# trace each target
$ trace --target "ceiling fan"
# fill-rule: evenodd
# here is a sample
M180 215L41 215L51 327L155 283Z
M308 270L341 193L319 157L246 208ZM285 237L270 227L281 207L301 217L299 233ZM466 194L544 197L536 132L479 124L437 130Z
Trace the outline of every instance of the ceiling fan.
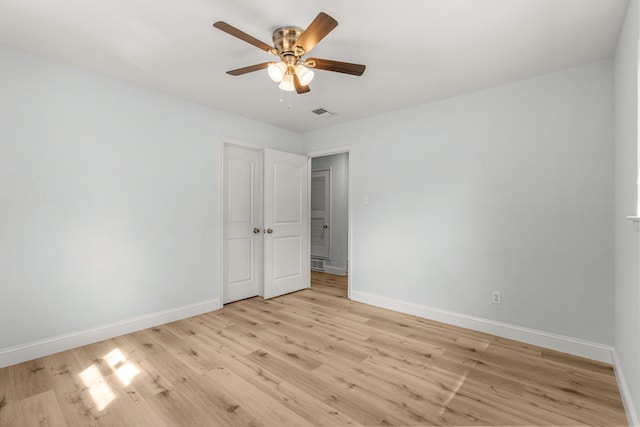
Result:
M338 25L337 21L326 13L320 12L304 32L301 28L293 26L286 26L278 28L273 32L273 47L222 21L214 23L214 27L274 55L279 57L279 62L267 62L227 71L231 76L237 76L256 71L266 69L272 80L279 83L279 87L285 91L296 91L299 95L310 91L308 84L314 77L313 69L324 70L360 76L365 72L365 65L337 61L317 58L302 58L307 54L330 32Z

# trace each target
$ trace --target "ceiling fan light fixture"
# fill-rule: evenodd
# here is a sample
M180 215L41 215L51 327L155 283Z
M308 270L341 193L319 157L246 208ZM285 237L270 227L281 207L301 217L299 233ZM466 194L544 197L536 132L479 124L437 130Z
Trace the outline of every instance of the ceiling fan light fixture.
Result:
M301 85L303 86L307 86L312 80L314 76L314 72L303 65L302 64L298 64L295 68L295 72L299 79Z
M281 82L283 79L287 70L287 65L282 61L275 63L269 63L267 70L269 76L273 81L277 82Z
M278 59L228 71L227 75L238 76L261 70L266 69L270 78L277 83L282 91L293 92L304 94L310 92L309 83L313 80L316 69L359 76L363 74L366 67L364 65L337 61L317 58L303 58L339 24L336 20L324 12L320 12L305 30L294 26L286 26L275 29L272 34L273 45L269 45L234 27L223 21L218 21L213 24L215 28L256 47L263 51L278 57Z
M285 74L282 80L279 85L279 87L281 90L290 92L295 90L295 87L293 79L293 75L289 73Z

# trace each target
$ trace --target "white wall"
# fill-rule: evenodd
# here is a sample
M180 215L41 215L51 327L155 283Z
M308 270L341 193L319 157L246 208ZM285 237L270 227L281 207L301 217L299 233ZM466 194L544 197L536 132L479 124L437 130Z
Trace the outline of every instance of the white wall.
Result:
M326 271L338 274L343 274L347 272L348 262L348 211L349 167L348 152L320 157L312 158L312 170L316 170L331 169L331 226L330 230L331 252L331 258L324 264L329 267Z
M635 420L640 420L640 415L636 411L640 410L640 260L638 233L634 231L631 223L624 217L640 214L637 210L638 189L637 185L638 173L637 155L638 139L638 97L637 93L638 69L639 5L637 0L632 0L629 5L624 26L621 33L614 64L615 128L615 208L614 212L615 240L615 344L620 362L619 373L623 373L629 391L630 401L635 403L635 411L627 404L627 409L635 412Z
M220 255L220 193L221 137L230 137L286 151L300 152L300 135L7 49L0 49L0 289L0 350L79 331L192 304L219 303Z
M603 344L613 345L613 206L612 62L605 61L313 132L303 134L305 152L339 146L350 145L352 200L352 290ZM491 304L491 290L502 291L502 305ZM369 205L362 204L366 195Z
M225 136L286 151L299 152L302 139L305 152L351 145L354 255L351 286L355 290L605 344L615 342L631 395L640 400L640 307L638 237L623 217L635 213L636 187L638 1L632 1L615 62L615 190L615 311L613 284L613 231L612 64L606 61L310 133L300 135L10 50L0 49L0 320L0 351L59 336L193 304L219 303L220 173L221 138ZM503 305L489 303L492 289L502 290Z

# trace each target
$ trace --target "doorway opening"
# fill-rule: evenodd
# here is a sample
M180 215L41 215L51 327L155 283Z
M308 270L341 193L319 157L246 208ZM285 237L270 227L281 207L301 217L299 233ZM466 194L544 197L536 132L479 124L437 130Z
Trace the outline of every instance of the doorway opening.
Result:
M350 170L349 147L344 147L331 150L307 154L311 159L311 189L310 198L311 258L310 262L311 270L311 286L334 295L348 298L350 293L350 250L351 246L350 213Z

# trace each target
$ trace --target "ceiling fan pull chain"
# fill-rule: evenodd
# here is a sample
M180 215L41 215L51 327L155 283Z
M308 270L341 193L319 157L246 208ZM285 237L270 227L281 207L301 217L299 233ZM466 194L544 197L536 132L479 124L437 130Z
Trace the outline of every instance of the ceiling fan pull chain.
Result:
M291 110L292 110L291 101L291 96L292 92L291 91L287 93L289 93L289 98L288 109Z
M284 102L283 95L283 91L281 88L280 94L280 98L279 102L282 103Z

